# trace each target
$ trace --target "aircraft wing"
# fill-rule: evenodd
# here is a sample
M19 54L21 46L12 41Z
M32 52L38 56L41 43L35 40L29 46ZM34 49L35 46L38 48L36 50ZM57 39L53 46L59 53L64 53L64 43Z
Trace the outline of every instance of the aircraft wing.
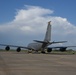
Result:
M49 52L51 52L53 48L60 48L58 49L62 52L67 51L65 50L69 47L76 47L76 46L59 46L55 47L48 47L47 50Z
M72 47L76 47L76 46L57 46L55 47L48 47L51 48L65 48Z
M0 45L0 46L4 46L15 47L23 48L27 49L31 49L31 48L23 46L19 46L13 45L1 44Z

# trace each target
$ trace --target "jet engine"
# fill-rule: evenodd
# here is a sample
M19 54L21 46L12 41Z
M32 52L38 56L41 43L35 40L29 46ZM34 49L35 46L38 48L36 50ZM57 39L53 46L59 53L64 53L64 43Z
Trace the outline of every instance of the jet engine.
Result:
M47 52L51 52L52 50L52 48L48 48L47 51Z
M19 52L21 51L21 48L19 46L16 51Z
M62 52L66 51L66 48L68 47L61 47L60 50Z
M10 49L9 45L8 47L7 45L5 48L6 51L9 51Z

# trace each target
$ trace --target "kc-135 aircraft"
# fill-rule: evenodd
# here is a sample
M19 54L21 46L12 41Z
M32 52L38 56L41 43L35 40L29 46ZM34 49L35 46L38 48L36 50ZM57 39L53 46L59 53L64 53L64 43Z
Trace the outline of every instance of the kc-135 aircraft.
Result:
M48 47L49 45L59 43L64 43L68 41L63 41L53 42L55 41L51 42L50 39L51 41L51 21L49 21L48 24L46 32L45 37L43 41L35 40L34 41L36 42L32 43L29 43L27 47L21 46L10 45L4 44L0 44L2 46L6 46L5 49L7 51L11 50L10 49L10 47L17 47L16 51L19 52L21 51L21 48L28 49L28 53L30 50L38 52L39 51L41 51L41 53L45 53L45 50L46 48L48 53L52 51L53 48L60 48L58 49L62 52L66 51L66 48L69 47L76 47L76 46L64 46L60 47L62 46L58 47Z

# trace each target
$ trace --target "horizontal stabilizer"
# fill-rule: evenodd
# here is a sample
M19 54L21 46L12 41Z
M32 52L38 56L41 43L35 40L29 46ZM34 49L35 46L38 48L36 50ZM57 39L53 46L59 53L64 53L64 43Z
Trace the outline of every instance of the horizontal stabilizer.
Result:
M68 41L60 41L56 42L52 41L54 42L50 42L50 44L60 43L64 43Z
M64 43L68 41L60 41L56 42L52 41L54 42L48 42L44 41L32 40L39 43L47 43L51 44L60 43Z
M34 41L40 43L48 43L44 41L33 40Z

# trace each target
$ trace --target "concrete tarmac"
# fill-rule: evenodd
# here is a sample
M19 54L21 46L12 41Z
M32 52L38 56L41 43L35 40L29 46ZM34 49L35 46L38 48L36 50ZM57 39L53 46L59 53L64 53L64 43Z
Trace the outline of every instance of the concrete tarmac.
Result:
M76 55L62 55L46 54L26 54L23 52L18 53L16 52L0 52L0 75L76 75Z

